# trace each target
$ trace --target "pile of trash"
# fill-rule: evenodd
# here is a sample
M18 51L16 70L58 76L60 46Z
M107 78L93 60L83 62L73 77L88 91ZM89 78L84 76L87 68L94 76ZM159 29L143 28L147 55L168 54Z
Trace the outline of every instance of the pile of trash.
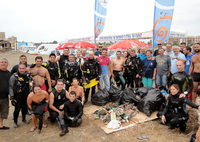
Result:
M117 128L119 127L121 123L129 122L130 118L131 118L136 115L139 111L136 106L133 105L135 104L125 104L121 106L120 107L118 103L110 103L108 106L104 107L101 109L99 109L94 112L95 118L95 120L100 119L106 124L108 124L108 128Z

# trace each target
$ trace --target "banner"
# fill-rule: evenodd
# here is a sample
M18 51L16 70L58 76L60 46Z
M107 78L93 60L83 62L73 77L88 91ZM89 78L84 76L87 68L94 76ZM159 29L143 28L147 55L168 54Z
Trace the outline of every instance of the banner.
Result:
M154 46L157 46L157 43L160 42L164 42L168 40L170 32L171 25L173 16L174 6L175 0L155 0L154 16L153 31L153 43L152 50L154 50Z
M100 35L103 30L105 25L105 21L107 12L107 8L108 0L95 0L95 4L94 19L94 38L96 41L96 38Z

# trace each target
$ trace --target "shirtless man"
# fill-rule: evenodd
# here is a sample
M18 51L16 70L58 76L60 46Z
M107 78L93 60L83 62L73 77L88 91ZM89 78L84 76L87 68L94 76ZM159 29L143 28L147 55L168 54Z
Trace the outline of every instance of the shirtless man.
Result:
M112 60L111 63L111 72L112 78L114 78L118 87L119 87L121 83L122 87L124 87L125 83L124 85L120 79L120 76L123 76L124 72L123 68L124 70L123 64L124 66L124 61L121 56L121 51L117 51L116 54L117 58Z
M193 73L193 82L194 80L193 85L194 87L192 93L192 101L195 103L197 95L196 93L198 89L198 85L200 81L200 45L199 43L195 43L194 46L194 51L196 54L192 56L191 60L191 64L189 70L189 75L191 75ZM194 73L192 72L194 71Z
M50 93L52 91L51 84L51 79L49 73L47 69L41 66L42 64L43 58L40 56L38 56L35 58L36 66L32 68L30 68L30 73L33 79L34 83L35 84L39 84L41 86L42 90L48 91ZM46 77L48 84L49 88L50 89L46 90L45 79Z

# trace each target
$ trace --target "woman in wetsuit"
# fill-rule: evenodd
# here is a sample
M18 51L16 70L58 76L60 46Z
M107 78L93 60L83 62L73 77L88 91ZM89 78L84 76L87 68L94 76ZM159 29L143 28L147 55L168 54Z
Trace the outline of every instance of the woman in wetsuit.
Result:
M192 102L186 98L185 97L179 98L179 96L181 93L179 86L180 85L174 84L172 86L171 84L170 90L171 94L169 96L167 100L165 110L157 113L158 118L161 118L162 123L165 124L166 122L170 122L171 123L171 127L168 129L175 129L173 128L178 127L180 128L180 132L185 132L185 128L186 128L185 122L187 122L189 116L188 115L185 104L186 104L192 107L200 110L200 107Z
M47 92L43 90L41 90L41 86L37 84L33 86L33 92L31 92L28 96L27 100L27 104L29 108L32 113L32 116L33 126L30 130L30 132L31 132L35 131L37 127L36 128L36 124L37 118L38 118L40 122L39 123L39 128L38 133L40 133L42 128L42 127L47 128L47 125L43 124L44 115L43 117L44 112L48 110L47 107L48 109L48 104L49 96Z
M77 95L76 94L76 99L80 100L83 106L84 104L85 99L84 90L82 86L79 86L79 82L77 78L73 78L72 82L73 80L73 87L72 85L69 89L69 92L74 91L75 91Z

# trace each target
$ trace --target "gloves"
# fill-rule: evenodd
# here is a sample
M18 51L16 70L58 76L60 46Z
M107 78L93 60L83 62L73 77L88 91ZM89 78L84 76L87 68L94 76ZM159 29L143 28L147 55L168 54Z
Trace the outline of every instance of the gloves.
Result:
M97 76L96 81L99 81L101 76Z
M72 121L72 123L76 123L78 119L76 116Z
M11 103L13 106L16 106L17 102L14 98L13 96L10 97Z
M86 79L86 83L89 84L90 82L90 81L87 77Z

